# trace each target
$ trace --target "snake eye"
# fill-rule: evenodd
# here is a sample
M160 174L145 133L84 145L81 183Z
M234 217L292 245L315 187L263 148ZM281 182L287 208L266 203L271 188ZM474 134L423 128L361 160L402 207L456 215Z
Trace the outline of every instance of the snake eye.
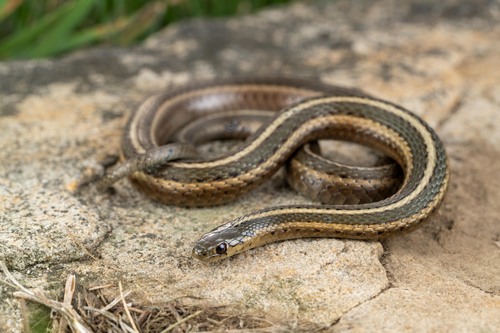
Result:
M215 249L216 253L220 255L225 254L226 254L227 248L227 244L225 243L220 243L220 245L219 243Z

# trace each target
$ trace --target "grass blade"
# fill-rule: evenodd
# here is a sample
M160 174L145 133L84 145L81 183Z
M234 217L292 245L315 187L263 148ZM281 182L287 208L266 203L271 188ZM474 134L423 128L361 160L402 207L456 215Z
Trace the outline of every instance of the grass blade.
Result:
M59 53L65 48L63 46L66 41L74 31L76 27L82 23L86 18L93 6L95 0L78 0L73 2L73 6L65 16L59 16L50 31L45 31L42 37L42 42L32 49L32 57L42 57Z
M23 0L0 0L0 21L9 16L22 4Z

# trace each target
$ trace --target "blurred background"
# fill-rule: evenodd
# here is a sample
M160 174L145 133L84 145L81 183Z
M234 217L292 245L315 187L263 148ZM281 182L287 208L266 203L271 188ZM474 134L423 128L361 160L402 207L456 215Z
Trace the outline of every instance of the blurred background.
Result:
M59 55L80 48L96 44L129 45L141 40L171 23L188 18L201 17L223 17L247 14L267 6L284 4L295 0L0 0L0 60L11 59L41 58Z

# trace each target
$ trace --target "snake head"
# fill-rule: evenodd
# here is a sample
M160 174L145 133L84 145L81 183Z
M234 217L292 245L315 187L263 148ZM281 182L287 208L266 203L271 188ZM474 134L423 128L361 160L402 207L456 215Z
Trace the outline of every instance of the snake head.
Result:
M196 243L192 251L192 256L202 261L208 262L220 260L231 256L242 251L241 248L243 246L245 238L242 234L238 227L236 227L228 223L217 228L202 236Z

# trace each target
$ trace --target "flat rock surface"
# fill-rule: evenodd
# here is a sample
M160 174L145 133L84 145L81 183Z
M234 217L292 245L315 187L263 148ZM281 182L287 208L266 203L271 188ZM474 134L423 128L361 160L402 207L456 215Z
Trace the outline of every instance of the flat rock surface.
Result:
M91 286L122 282L138 303L159 303L178 298L201 304L230 305L280 319L288 328L307 323L333 331L415 331L492 332L500 330L500 174L500 90L498 70L500 66L500 2L451 0L442 2L424 1L362 1L307 2L266 10L252 16L223 20L196 20L170 26L133 49L99 48L82 51L57 59L0 63L0 257L27 286L42 288L58 297L67 273L77 272L80 284ZM450 188L442 208L423 227L410 234L378 242L325 239L287 241L259 248L217 264L202 264L189 256L194 241L204 232L244 213L271 205L311 203L291 191L280 172L266 185L234 203L214 208L192 209L164 206L139 193L125 180L116 184L114 193L100 193L90 190L76 196L70 192L75 181L89 169L98 169L103 156L118 154L122 132L128 116L147 96L176 85L216 78L244 75L301 75L334 84L361 88L369 93L405 106L425 119L441 136L448 152L452 171ZM22 326L18 305L9 289L0 284L0 331L16 332Z

